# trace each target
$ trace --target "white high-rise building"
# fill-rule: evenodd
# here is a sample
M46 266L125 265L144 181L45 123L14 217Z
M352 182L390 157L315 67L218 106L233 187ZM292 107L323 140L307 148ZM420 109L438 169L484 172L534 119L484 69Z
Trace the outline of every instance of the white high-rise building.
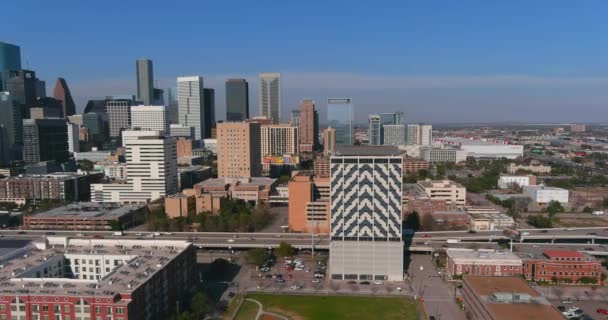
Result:
M129 141L136 140L140 138L140 137L153 136L157 136L162 133L158 132L160 131L142 130L124 130L126 131L122 131L121 138L122 136L122 148L126 147L126 143Z
M68 145L68 149L70 153L80 152L79 151L79 133L80 125L68 122L67 123Z
M177 157L176 144L174 139L164 135L159 131L153 131L156 135L140 136L136 139L123 140L126 151L127 175L127 183L105 184L91 184L91 198L93 202L145 203L168 195L175 194L178 190L177 167ZM123 131L123 137L128 136L131 131Z
M281 77L280 73L261 73L259 76L259 102L260 114L272 120L275 124L280 122L281 112L281 94Z
M330 160L330 182L331 186L330 207L331 231L330 254L330 269L331 279L340 280L382 280L399 281L403 280L402 198L402 156L398 148L389 146L347 147L338 147Z
M384 142L383 140L384 145L405 145L406 130L405 125L401 124L393 124L391 125L383 125Z
M169 130L168 114L165 106L145 106L142 105L138 106L131 106L131 128L136 129L158 131L162 131L168 134Z
M190 126L195 128L195 139L198 140L205 138L203 134L205 131L205 123L204 118L209 115L205 115L204 100L204 93L203 78L199 76L193 76L189 77L177 77L178 93L178 118L179 124L186 127Z
M428 125L424 124L420 126L419 137L419 144L425 146L430 146L432 143L432 125Z
M432 143L432 125L420 124L407 124L407 144L411 145L415 145L430 146Z

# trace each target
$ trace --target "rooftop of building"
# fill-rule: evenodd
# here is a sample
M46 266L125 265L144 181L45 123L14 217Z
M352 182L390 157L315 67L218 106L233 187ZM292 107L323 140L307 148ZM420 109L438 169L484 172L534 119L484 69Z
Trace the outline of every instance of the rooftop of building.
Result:
M198 185L204 187L210 187L230 185L249 186L270 186L276 182L276 179L269 178L265 177L253 177L249 178L215 178L206 180L197 184Z
M212 170L212 168L208 166L194 165L190 166L184 167L178 167L178 172L184 172L199 171L203 171Z
M125 205L117 203L103 202L105 203L91 202L81 202L77 203L73 203L60 207L52 209L48 211L37 213L32 217L39 218L60 218L83 219L111 219L120 217L134 211L142 209L145 205L141 205L133 204Z
M542 190L561 191L567 191L569 190L557 187L541 185L529 185L527 186L523 186L523 189L526 190Z
M544 253L547 257L552 258L578 258L583 259L587 256L577 251L571 250L545 250Z
M521 259L515 254L511 252L507 251L484 250L482 249L478 250L464 249L448 249L446 252L447 256L455 260L487 260L518 261L521 265Z
M62 180L86 176L90 174L95 174L100 172L90 171L92 172L56 172L45 174L21 174L16 176L6 177L4 179L16 180L31 179L51 179Z
M454 187L463 188L465 187L461 184L451 180L432 180L428 179L426 180L422 180L417 182L417 184L424 188L450 188Z
M442 137L436 139L443 142L448 142L453 144L468 145L482 145L486 146L507 145L511 145L503 141L496 141L478 140L468 139L460 137Z
M1 262L3 262L0 269L0 295L31 295L64 296L68 295L87 296L112 299L121 293L131 293L143 284L182 252L192 245L187 241L167 240L121 240L119 245L114 239L70 239L63 237L49 237L43 241L29 247L26 253ZM100 280L89 280L69 278L36 277L35 271L53 262L64 260L71 256L79 259L104 260L106 255L115 257L119 256L123 263L116 266Z
M400 156L405 152L394 146L336 146L334 156L396 156Z
M562 315L555 309L551 305L548 301L532 288L528 284L526 281L519 277L495 277L473 276L465 276L464 279L465 284L472 289L479 299L486 305L488 310L494 315L494 319L500 320L523 319L552 320L563 319Z

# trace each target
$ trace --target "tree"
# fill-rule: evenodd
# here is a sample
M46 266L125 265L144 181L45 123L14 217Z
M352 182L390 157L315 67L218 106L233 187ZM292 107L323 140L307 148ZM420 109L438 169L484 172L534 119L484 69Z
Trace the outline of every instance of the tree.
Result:
M583 208L583 212L586 213L591 213L593 212L593 208L591 208L587 206Z
M421 229L425 231L432 231L434 228L436 224L436 220L434 219L430 213L429 214L425 214L422 219L421 225Z
M406 216L404 223L406 227L411 229L417 232L420 228L420 218L418 212L414 211Z
M200 319L205 314L212 310L212 303L210 299L207 295L202 292L198 292L192 297L191 301L190 308L195 319Z
M112 231L121 231L123 230L121 222L117 220L111 220L109 223L110 226Z
M603 201L603 206L604 208L608 208L608 197L606 198L604 198Z
M92 171L94 168L94 163L91 161L87 159L83 159L78 161L79 168L84 171Z
M554 200L550 202L546 209L550 216L551 217L558 213L564 212L564 209L562 205L557 201Z
M284 257L291 256L294 254L295 250L295 248L290 244L283 241L282 241L277 249L277 252L279 256Z
M267 260L268 256L267 250L262 248L253 248L255 249L250 249L246 254L245 259L248 264L255 266L259 266L263 264Z

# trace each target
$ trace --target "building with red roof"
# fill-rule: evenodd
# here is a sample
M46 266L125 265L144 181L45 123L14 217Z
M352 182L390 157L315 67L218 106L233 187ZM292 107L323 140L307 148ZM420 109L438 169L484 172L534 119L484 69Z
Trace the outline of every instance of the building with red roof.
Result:
M571 250L545 250L542 255L538 254L523 253L519 255L523 261L523 274L527 280L538 282L556 282L564 284L600 284L602 271L600 262L593 257L584 253Z

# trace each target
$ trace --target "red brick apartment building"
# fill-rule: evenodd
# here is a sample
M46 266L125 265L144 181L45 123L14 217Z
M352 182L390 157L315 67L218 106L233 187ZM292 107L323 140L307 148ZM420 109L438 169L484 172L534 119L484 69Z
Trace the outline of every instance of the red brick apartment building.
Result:
M526 279L530 281L551 282L557 281L564 284L579 284L581 279L585 277L595 279L596 283L600 283L601 279L601 263L594 258L586 254L575 251L567 250L546 250L542 255L526 254L519 254L523 259L523 273Z
M192 291L196 276L196 252L192 245L183 241L162 240L153 242L140 240L123 241L119 244L113 239L94 240L70 239L63 238L46 243L46 247L37 245L38 250L32 250L8 260L0 271L0 319L40 320L47 319L80 320L89 319L133 320L138 319L165 320L170 317Z
M490 251L482 250L476 251L468 249L448 249L447 252L446 274L450 277L466 275L499 277L506 276L516 276L522 274L522 259L513 253L504 251Z

